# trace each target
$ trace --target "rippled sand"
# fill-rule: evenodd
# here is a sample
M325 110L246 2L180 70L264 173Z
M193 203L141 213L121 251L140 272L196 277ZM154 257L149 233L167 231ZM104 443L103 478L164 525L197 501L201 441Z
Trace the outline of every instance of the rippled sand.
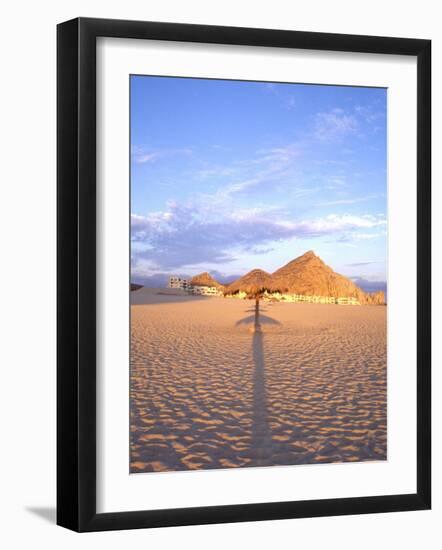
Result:
M233 299L161 295L158 290L142 289L131 293L131 431L130 472L142 472L378 460L386 460L386 306L348 306L301 304L261 303L260 316L262 333L252 331L254 316L254 302Z

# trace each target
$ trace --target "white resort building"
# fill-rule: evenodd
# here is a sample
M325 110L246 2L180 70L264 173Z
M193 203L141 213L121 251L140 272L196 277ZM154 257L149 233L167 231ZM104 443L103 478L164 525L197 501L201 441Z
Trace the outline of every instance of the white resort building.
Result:
M290 302L295 303L299 302L310 303L328 304L349 305L360 305L360 302L354 297L337 298L328 296L312 295L284 294L277 292L268 292L266 291L263 296L263 300L275 301Z
M168 287L170 288L186 290L190 290L191 288L190 281L186 279L175 276L170 276L169 279L169 283Z
M192 287L191 285L191 290L192 294L196 295L215 296L222 296L223 294L224 293L214 286L210 287L210 286L197 285L193 285Z
M189 293L196 295L213 296L222 296L224 293L214 286L194 285L191 284L190 280L178 277L179 276L169 276L169 282L168 287L173 289L177 289L184 290Z
M352 297L347 297L345 298L338 298L336 299L336 303L339 305L360 305L360 303L356 298Z
M244 299L247 298L248 294L244 291L239 291L233 294L226 294L225 297L228 298Z

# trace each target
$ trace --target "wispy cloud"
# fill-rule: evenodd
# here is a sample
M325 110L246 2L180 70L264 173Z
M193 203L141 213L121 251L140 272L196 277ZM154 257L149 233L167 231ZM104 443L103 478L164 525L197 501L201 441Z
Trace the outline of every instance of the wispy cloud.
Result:
M234 261L243 252L261 253L276 243L291 239L312 239L334 235L349 235L381 227L386 221L370 215L357 216L351 215L330 215L323 218L294 221L284 215L284 210L272 208L235 209L222 212L207 206L195 205L181 205L171 201L166 211L153 212L145 216L132 215L132 241L137 244L136 256L149 262L158 269L182 269L205 263L222 264Z
M354 109L355 113L364 119L369 124L379 121L386 118L386 114L384 110L378 110L375 106L371 105L356 105Z
M377 261L368 261L364 262L357 262L345 264L346 267L358 267L376 264L380 262Z
M274 83L266 83L263 88L267 93L274 95L278 99L278 103L283 107L290 111L295 108L297 103L294 97L286 93L281 90L281 86Z
M288 110L291 110L295 108L296 104L296 100L292 97L289 97L287 101L287 106Z
M346 177L344 176L332 176L327 179L328 187L330 189L335 189L346 185Z
M166 157L176 155L189 155L193 153L193 149L189 148L164 149L160 150L151 150L138 146L134 146L132 149L132 157L133 161L137 164L141 164L150 163L155 161L162 157Z
M358 197L338 199L329 201L323 202L319 205L324 206L349 205L365 202L382 197L378 193L373 195L369 195L364 197Z
M159 157L158 153L155 152L151 153L137 153L133 156L135 163L139 164L143 164L151 162L152 162Z
M349 134L355 133L358 128L358 123L356 117L351 114L347 113L341 109L336 108L328 112L321 112L316 115L314 131L314 134L317 139L321 141L335 141L340 140Z
M229 164L208 166L197 170L196 174L199 179L207 179L218 180L223 177L223 182L216 192L211 194L200 194L207 201L211 200L218 204L221 201L229 199L236 195L247 192L249 193L254 189L264 190L271 187L275 190L289 184L293 187L293 176L298 160L303 154L302 146L296 143L290 143L282 146L256 150L254 154L249 157L237 160Z
M301 156L302 154L302 146L298 143L290 143L284 146L283 146L260 150L256 153L259 155L254 162L257 163L274 163L274 166L279 167L288 163Z
M359 233L354 236L358 240L370 240L380 238L385 238L386 234L387 234L386 231L367 233Z
M239 171L234 167L230 165L228 166L214 166L207 168L201 169L197 171L196 175L202 179L208 179L214 177L229 177L234 175Z

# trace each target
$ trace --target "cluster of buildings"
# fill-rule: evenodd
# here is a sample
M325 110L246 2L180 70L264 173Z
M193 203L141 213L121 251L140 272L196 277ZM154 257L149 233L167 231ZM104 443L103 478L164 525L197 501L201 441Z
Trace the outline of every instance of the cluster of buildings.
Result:
M361 305L356 297L334 297L314 295L285 294L278 292L272 292L264 291L262 298L268 301L276 301L296 303L300 302L309 303L327 304L348 305ZM169 288L184 290L190 294L196 295L213 296L223 296L223 291L214 286L192 285L190 280L174 276L169 277ZM246 291L238 291L232 294L226 294L227 298L247 299L248 294Z
M173 289L190 290L191 286L189 280L175 276L171 276L170 278L169 276L169 283L168 287Z
M343 305L361 305L357 298L353 297L335 297L315 295L306 295L279 293L278 291L272 292L265 290L261 298L266 301L276 301L296 303L302 302L307 303L332 304ZM237 291L234 293L225 295L229 298L245 299L250 295L244 291Z
M223 296L223 292L216 287L212 286L195 285L191 285L191 293L195 295L217 296Z
M169 279L169 288L184 290L191 294L195 295L218 296L222 296L223 292L214 286L192 285L190 280L174 276L170 276Z
M279 292L274 292L270 293L265 290L263 297L266 300L274 300L288 302L297 302L312 303L327 304L350 305L360 305L360 302L354 297L335 297L315 295L282 294Z
M352 297L341 297L335 299L335 303L339 305L361 305L359 300L356 299L358 298Z
M226 294L226 298L246 299L248 295L245 291L238 291L232 294Z

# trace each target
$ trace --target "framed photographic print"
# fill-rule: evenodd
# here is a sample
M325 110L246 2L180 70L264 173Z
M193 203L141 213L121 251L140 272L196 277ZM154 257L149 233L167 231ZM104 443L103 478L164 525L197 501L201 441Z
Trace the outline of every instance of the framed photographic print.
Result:
M58 25L58 524L77 531L91 531L429 509L430 505L430 139L431 133L430 40L80 18Z

